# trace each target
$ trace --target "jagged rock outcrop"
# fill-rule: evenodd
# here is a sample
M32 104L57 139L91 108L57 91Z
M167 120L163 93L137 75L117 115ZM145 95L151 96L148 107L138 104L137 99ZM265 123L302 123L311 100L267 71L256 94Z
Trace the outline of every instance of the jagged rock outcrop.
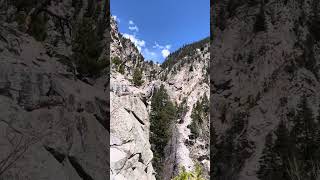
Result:
M148 180L155 179L154 172L151 161L153 157L149 140L149 126L150 128L149 116L146 105L142 101L140 96L142 92L137 88L135 87L119 73L114 72L111 81L111 122L110 126L111 128L110 135L111 175L111 179L141 179Z
M319 103L319 34L316 30L319 26L319 18L318 13L319 1L297 1L293 0L285 1L229 1L214 1L212 5L212 24L211 65L211 110L212 134L217 133L216 141L211 144L213 148L212 155L212 172L211 177L217 179L258 180L257 172L261 166L259 161L262 156L266 135L270 133L273 135L281 119L288 123L287 113L292 109L296 109L298 101L303 95L307 96L309 104L315 113Z
M111 28L110 32L111 36L110 49L111 55L111 61L114 61L114 59L118 59L118 63L112 62L112 68L125 75L129 78L132 78L135 68L143 70L143 80L148 84L153 80L158 78L157 76L161 69L159 64L154 63L151 61L147 62L134 44L131 40L126 38L118 31L118 27L117 23L114 18L111 18ZM122 73L121 70L119 70L122 69Z
M145 64L143 57L133 43L129 39L125 39L118 31L117 24L113 18L111 18L111 60L118 58L119 63L112 62L111 72L110 95L111 115L110 130L110 151L111 179L118 180L132 179L133 180L150 180L155 179L155 174L152 163L153 154L151 150L151 145L149 140L150 126L148 106L147 101L151 95L153 89L148 86L148 80L146 77L146 73L143 74L144 85L139 88L134 86L132 82L131 82L133 74L135 68L142 68ZM120 66L125 66L123 74L119 73Z
M108 14L107 1L31 1L5 1L0 1L1 12L0 19L0 57L1 61L0 72L0 150L0 179L14 180L19 179L83 179L102 180L109 179L108 167L109 155L108 149L109 119L107 115L109 112L108 91L105 91L105 87L108 83L107 67L98 77L90 78L78 72L72 50L75 45L73 41L73 32L78 28L77 19L83 18L89 6L95 10L100 10L98 21L101 25L101 43L107 45L107 18L102 14ZM98 54L102 60L108 56L106 48ZM88 13L86 17L91 17Z

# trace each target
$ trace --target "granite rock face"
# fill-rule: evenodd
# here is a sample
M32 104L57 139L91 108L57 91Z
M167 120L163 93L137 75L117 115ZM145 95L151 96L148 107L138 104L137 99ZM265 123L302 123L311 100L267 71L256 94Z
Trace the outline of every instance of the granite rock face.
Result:
M314 18L318 17L318 1L264 1L264 3L257 1L230 1L212 2L212 25L211 66L211 124L217 136L212 145L217 147L212 154L213 167L212 178L223 179L258 180L257 171L261 165L259 161L264 147L266 135L274 132L281 120L288 121L286 116L290 109L295 109L301 96L306 96L311 107L316 114L319 101L319 39L315 29L317 23ZM232 141L234 146L230 150L233 154L229 162L225 162L222 155L224 150L221 145L225 142L227 137L233 137L228 130L236 126L240 127ZM235 124L239 122L242 126Z
M139 95L139 90L132 85L124 77L119 74L114 78L115 73L111 80L111 84L112 88L111 93L111 121L110 125L111 129L110 134L111 172L111 179L141 179L148 180L155 179L153 167L151 161L153 157L149 140L149 128L150 124L149 120L149 116L146 105L144 104Z
M107 14L107 2L93 1L72 2L68 1L55 1L35 1L28 5L14 4L14 1L0 1L1 12L0 41L0 129L0 179L32 179L36 180L45 179L83 179L102 180L109 179L108 167L109 155L108 149L109 141L109 119L107 115L109 111L108 92L105 88L109 81L106 72L95 79L79 79L72 58L73 50L72 31L78 28L77 19L82 19L88 4L95 8L106 8L100 15L99 19L106 25L108 21L103 14ZM47 20L41 31L47 34L43 40L36 39L36 35L28 32L27 28L32 28L38 16L47 16ZM103 27L104 34L101 43L107 44L108 29ZM100 53L101 58L107 57L108 47ZM30 14L24 17L17 21L19 14ZM27 7L21 9L20 5ZM79 11L75 13L77 7Z
M169 179L177 175L180 169L179 168L183 166L189 171L194 169L196 163L198 163L202 166L203 172L203 176L207 179L209 179L210 165L209 152L209 117L203 119L203 123L198 127L200 134L198 138L192 138L192 134L190 130L190 125L193 120L191 116L197 102L201 100L204 96L209 97L209 76L208 69L210 56L209 51L209 42L205 41L200 47L192 50L192 54L181 57L177 61L171 68L167 68L162 72L167 74L167 79L163 83L165 86L172 101L181 106L185 106L185 110L174 124L172 137L166 149L166 154L165 169L163 173L163 179Z
M110 93L110 114L111 118L110 125L110 167L111 179L118 180L132 179L135 180L155 180L155 172L152 165L153 154L151 150L151 145L149 140L150 126L148 106L148 99L151 95L152 89L148 84L145 73L143 74L144 80L144 85L140 87L136 87L131 81L135 68L143 68L146 64L142 56L136 47L130 40L125 38L119 33L115 19L111 18L111 47L110 51L111 57L111 62L114 58L118 58L120 62L119 64L112 62L111 70ZM124 66L124 70L123 74L118 72L120 66Z

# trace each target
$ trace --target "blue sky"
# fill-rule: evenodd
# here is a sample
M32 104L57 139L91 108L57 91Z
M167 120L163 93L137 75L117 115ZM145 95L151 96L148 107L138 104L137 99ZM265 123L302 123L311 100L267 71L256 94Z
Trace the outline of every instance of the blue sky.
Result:
M118 22L119 30L125 37L129 38L133 41L144 56L146 60L153 60L162 63L168 54L178 49L185 44L197 41L209 36L210 28L210 9L209 0L111 0L110 4L112 16L115 16Z

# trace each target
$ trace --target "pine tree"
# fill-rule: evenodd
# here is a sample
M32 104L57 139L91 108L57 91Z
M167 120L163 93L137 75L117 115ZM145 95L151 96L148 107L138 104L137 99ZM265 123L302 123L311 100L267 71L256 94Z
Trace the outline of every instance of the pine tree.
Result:
M291 133L295 140L295 144L299 152L300 156L298 159L311 160L315 154L314 150L316 142L316 136L317 126L314 120L314 116L312 110L308 105L307 99L306 96L302 96L302 97L297 107L298 107L296 116L294 119L294 124L292 129L292 133Z
M264 1L262 0L260 7L260 11L258 15L257 13L256 20L254 26L254 32L256 32L265 31L267 28L265 16L264 11Z
M73 41L74 47L73 45L72 49L74 53L73 58L76 63L77 69L81 77L91 77L95 78L99 76L103 69L105 69L108 65L109 61L99 60L100 55L103 47L101 46L99 38L95 28L94 27L94 22L92 18L86 17L82 19L82 23L77 30L78 31L74 34Z
M318 110L318 114L316 118L317 120L316 128L315 137L316 135L315 140L315 144L318 145L314 148L316 148L316 152L320 152L320 106L319 104ZM320 162L320 153L316 153L314 158Z
M158 174L161 174L163 166L163 158L165 154L164 151L165 146L168 144L169 139L171 136L171 126L174 121L176 117L176 109L172 102L171 102L166 90L162 84L159 89L156 89L153 96L151 100L151 107L152 107L150 115L150 136L151 148L154 154L153 162L153 166ZM161 177L158 175L155 176L159 179Z
M279 155L282 159L287 159L294 155L293 148L293 144L289 131L285 122L285 121L281 120L279 124L277 129L276 129L275 133L277 137L276 141L274 146Z
M139 86L141 86L143 82L142 77L142 71L138 68L137 67L134 71L133 75L133 79L132 80L134 84L134 85Z
M291 160L294 155L294 148L292 140L290 136L290 134L285 121L281 120L275 132L277 139L275 140L274 147L274 151L276 152L277 156L277 160L275 164L274 165L274 169L276 170L275 174L280 178L278 179L288 179L288 175L287 171L288 165L288 161L290 158Z
M262 157L261 157L259 162L260 166L259 170L257 173L259 179L262 180L272 180L276 179L277 175L276 170L277 172L276 165L276 160L277 158L273 148L274 147L272 133L270 133L266 136L265 145L262 153Z
M209 101L205 93L204 96L199 100L196 103L193 107L191 115L191 119L192 119L191 123L189 127L191 131L191 132L195 137L196 138L200 136L201 134L201 127L205 119L207 119L209 115Z
M237 179L236 175L240 170L244 162L244 159L242 151L245 146L247 142L244 136L239 139L237 139L245 130L247 114L237 112L234 116L232 120L232 124L230 128L225 132L225 136L220 137L218 142L215 143L216 151L212 156L212 160L215 164L211 170L211 177L214 179Z

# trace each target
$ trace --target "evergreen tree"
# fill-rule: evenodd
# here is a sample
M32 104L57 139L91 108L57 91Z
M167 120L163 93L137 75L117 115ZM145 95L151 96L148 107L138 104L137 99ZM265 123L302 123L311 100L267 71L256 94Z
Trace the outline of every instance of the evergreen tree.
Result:
M308 99L304 96L303 95L298 105L297 113L294 119L294 122L291 134L293 138L294 136L295 142L295 146L296 146L299 153L300 157L296 157L299 159L303 159L308 161L313 159L311 158L313 158L315 154L316 136L317 126L315 122L313 113L311 108L308 105L307 100Z
M187 102L187 98L184 98L180 104L180 105L177 106L177 118L182 120L187 112L188 110Z
M82 20L82 24L78 28L73 41L74 46L72 47L74 52L73 58L76 63L78 72L80 73L80 76L84 77L88 76L89 77L95 77L99 76L102 70L108 66L109 61L99 60L100 55L103 47L101 46L99 37L94 27L94 23L93 19L85 16Z
M203 97L203 98L196 102L196 103L193 107L193 109L191 115L191 119L192 119L191 123L189 127L191 131L191 132L195 137L196 138L201 135L201 127L205 119L208 119L209 111L209 101L205 93Z
M152 143L151 148L154 154L153 165L158 175L155 176L159 179L160 178L159 174L161 174L163 166L163 158L165 154L164 151L165 146L168 144L169 139L171 136L171 126L174 121L176 117L176 108L170 100L168 95L163 85L161 85L159 89L156 89L153 96L151 100L151 107L152 107L150 115L150 142Z
M214 179L221 179L225 180L232 179L237 179L237 175L245 161L246 157L243 157L243 148L248 144L244 136L239 139L237 139L242 132L244 132L247 117L247 113L235 113L232 122L232 126L226 131L225 136L220 137L218 142L216 144L216 151L213 155L212 160L215 164L211 170L211 177Z
M257 172L259 180L272 180L276 179L277 175L276 172L277 170L275 166L276 164L276 155L273 149L274 143L273 145L273 140L272 133L270 133L266 136L265 145L262 153L262 157L261 157L259 162L260 166L259 171Z
M281 120L275 132L277 138L274 144L274 151L276 152L277 156L277 160L274 165L274 170L275 170L274 174L279 178L277 179L289 179L287 171L288 165L288 161L290 158L291 160L294 155L294 145L290 136L290 134L286 124L285 121Z
M278 154L282 159L287 159L293 156L294 154L293 143L288 129L286 125L285 121L281 120L279 124L277 129L276 129L275 133L277 137L274 147Z
M298 104L296 113L292 110L287 114L287 118L292 124L291 132L289 131L285 122L281 121L275 133L277 138L274 144L273 148L269 148L266 146L272 147L270 144L270 140L266 140L266 145L260 162L261 166L258 175L261 180L265 180L269 178L277 180L286 180L297 179L316 180L319 176L319 164L320 160L319 155L320 150L319 139L320 139L319 132L319 125L314 119L312 110L308 105L306 96L302 96L300 101ZM270 165L269 162L273 159L274 163ZM319 120L320 116L318 115L317 119Z
M132 78L134 85L139 86L141 86L143 82L142 77L142 71L138 68L137 67L134 71L133 76L133 80Z
M316 118L317 122L316 127L315 137L316 135L315 140L315 144L318 146L314 147L317 149L314 151L319 152L320 152L320 106L319 104L318 110L318 114ZM318 160L320 163L320 153L315 153L315 157L314 158Z
M265 31L267 27L266 22L264 11L264 1L262 0L260 8L260 12L257 14L256 19L254 26L254 32L256 32Z

